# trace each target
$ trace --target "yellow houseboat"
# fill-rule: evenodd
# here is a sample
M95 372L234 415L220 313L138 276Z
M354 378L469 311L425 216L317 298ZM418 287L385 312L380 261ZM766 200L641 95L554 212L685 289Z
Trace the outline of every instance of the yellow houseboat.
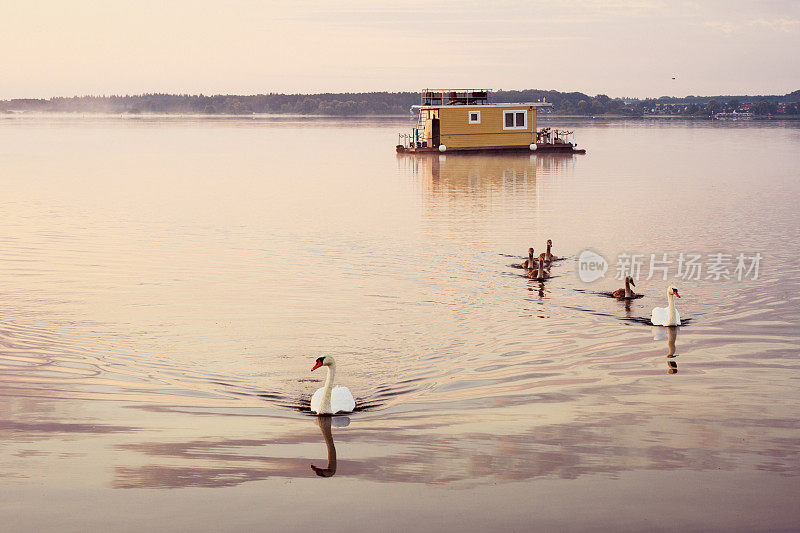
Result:
M536 131L537 108L553 106L546 102L508 103L492 103L492 90L484 89L436 89L427 89L422 92L420 104L411 108L419 110L417 126L408 134L400 134L396 149L398 153L412 153L464 151L534 151L572 153L585 153L585 150L577 150L573 141L573 132L554 130L547 128Z

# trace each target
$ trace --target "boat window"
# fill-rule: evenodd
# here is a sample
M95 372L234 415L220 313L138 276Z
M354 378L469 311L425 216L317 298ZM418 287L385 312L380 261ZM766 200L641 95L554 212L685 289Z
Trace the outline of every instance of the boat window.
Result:
M469 114L469 124L480 124L481 122L481 118L480 111L470 111Z
M503 111L504 117L504 123L503 128L504 130L515 129L527 129L527 111L519 111L513 110L511 111Z

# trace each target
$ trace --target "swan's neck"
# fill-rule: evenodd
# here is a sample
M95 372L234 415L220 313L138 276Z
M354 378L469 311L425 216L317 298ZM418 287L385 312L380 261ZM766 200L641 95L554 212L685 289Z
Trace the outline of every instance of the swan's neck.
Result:
M549 260L551 257L551 246L552 245L548 244L546 250L546 258Z
M533 251L529 251L528 262L529 267L532 267L533 263Z
M537 275L538 278L542 278L543 276L543 261L539 261Z
M626 298L630 298L632 296L632 292L630 288L630 283L629 279L626 278L625 283L625 296Z
M333 385L335 374L335 363L327 366L328 373L324 387L322 400L321 405L321 412L331 412L331 398Z
M672 325L677 324L677 319L675 306L674 299L674 294L670 293L668 295L668 317L667 324Z

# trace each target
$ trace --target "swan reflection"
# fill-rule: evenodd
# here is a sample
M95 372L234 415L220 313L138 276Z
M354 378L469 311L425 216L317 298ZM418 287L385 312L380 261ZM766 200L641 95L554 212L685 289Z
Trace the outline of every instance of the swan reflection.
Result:
M669 374L674 374L678 372L676 357L676 341L679 327L675 326L670 326L666 327L653 327L654 335L654 340L663 340L666 336L668 349L667 356L667 363L668 367L667 372Z
M631 299L624 299L624 301L625 316L629 318L633 316L631 310Z
M327 459L328 463L326 468L321 468L311 464L311 469L315 472L317 476L324 477L331 477L335 475L337 466L337 459L335 446L332 435L331 427L347 427L350 422L350 418L343 416L332 417L334 416L323 415L317 417L317 421L323 436L327 449Z
M528 286L527 290L531 292L536 292L539 299L544 299L545 295L545 283L540 280L530 280L533 281L537 281L537 286Z

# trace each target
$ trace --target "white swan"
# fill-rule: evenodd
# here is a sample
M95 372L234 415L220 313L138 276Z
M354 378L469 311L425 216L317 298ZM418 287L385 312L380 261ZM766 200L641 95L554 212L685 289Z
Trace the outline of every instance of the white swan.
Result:
M341 386L334 387L333 384L335 373L335 360L333 356L324 356L317 359L312 371L322 366L328 367L328 374L324 387L317 390L312 397L310 407L311 411L315 412L319 415L324 414L335 414L341 412L352 412L355 407L355 401L351 393L347 387Z
M680 326L681 324L680 315L675 307L674 296L680 297L676 288L672 286L667 288L668 308L663 308L657 307L652 310L651 319L651 323L656 326Z

